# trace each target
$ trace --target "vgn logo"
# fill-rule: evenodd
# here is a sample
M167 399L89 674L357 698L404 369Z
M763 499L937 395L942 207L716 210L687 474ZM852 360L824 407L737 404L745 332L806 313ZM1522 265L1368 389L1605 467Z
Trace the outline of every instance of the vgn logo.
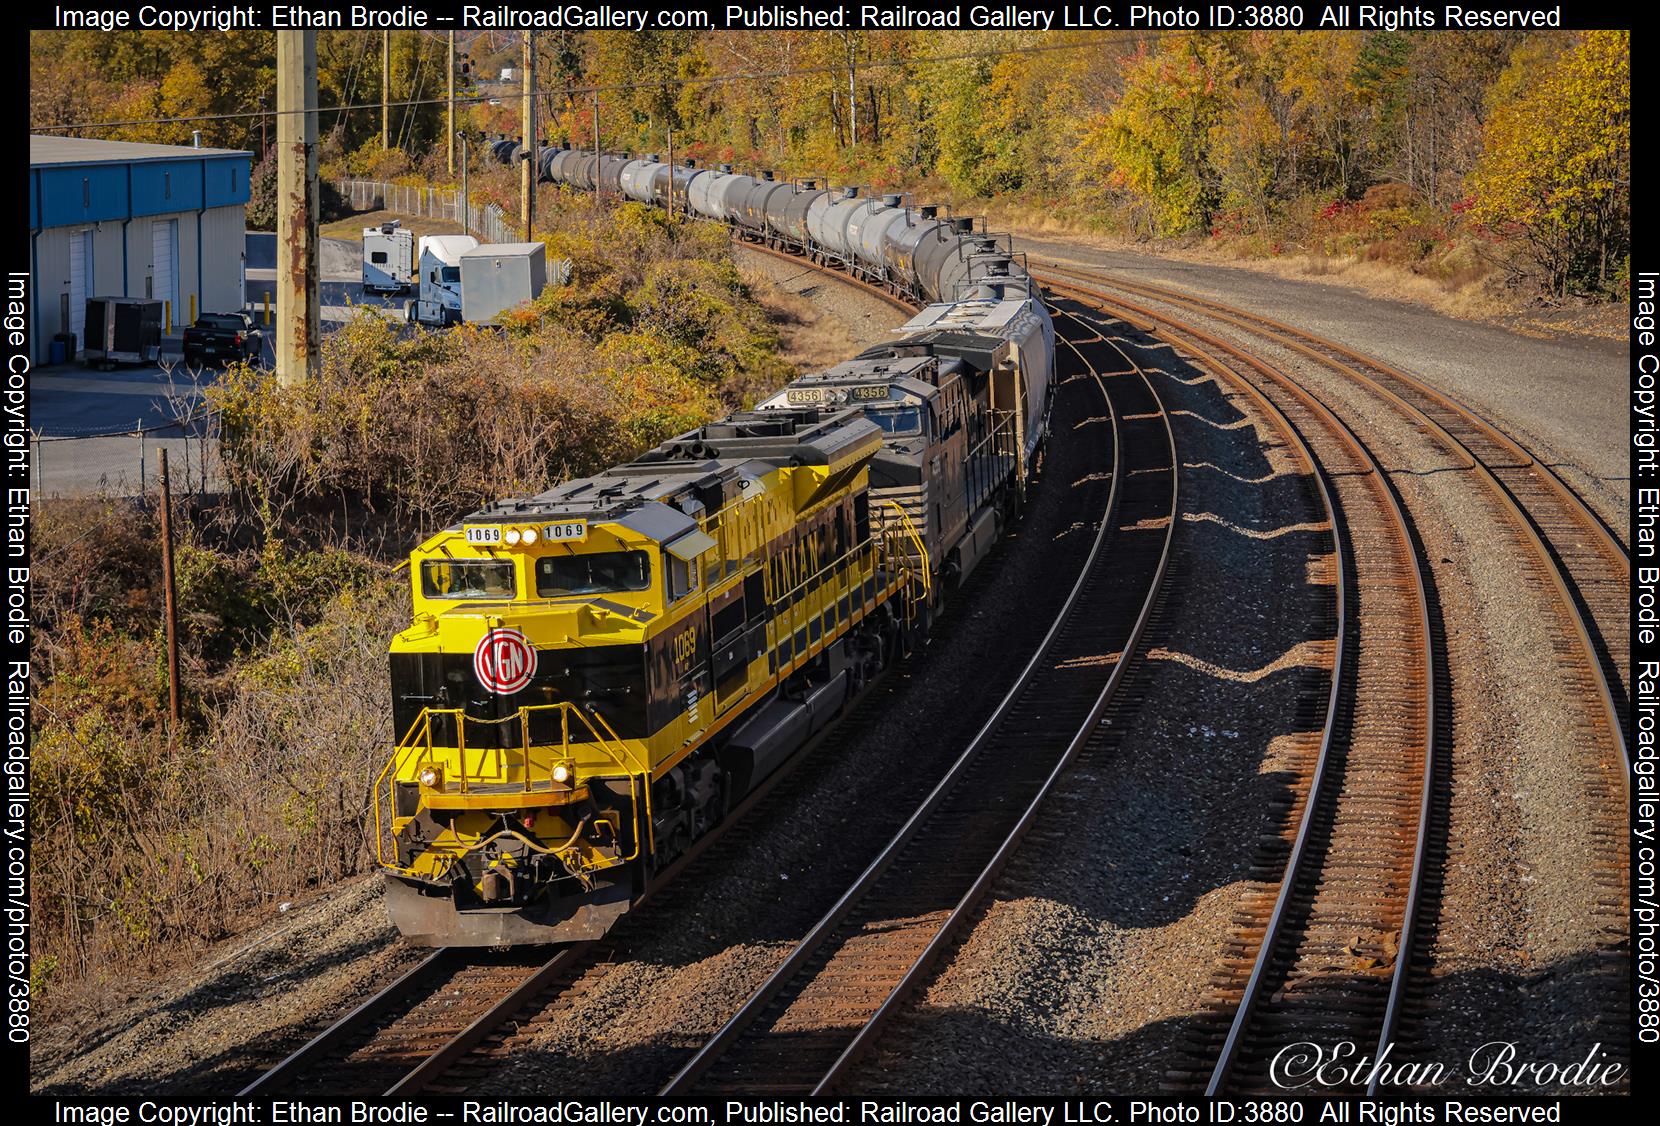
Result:
M475 675L484 687L499 695L511 695L526 687L532 679L537 663L536 651L519 630L508 628L493 628L487 632L475 649L473 663Z

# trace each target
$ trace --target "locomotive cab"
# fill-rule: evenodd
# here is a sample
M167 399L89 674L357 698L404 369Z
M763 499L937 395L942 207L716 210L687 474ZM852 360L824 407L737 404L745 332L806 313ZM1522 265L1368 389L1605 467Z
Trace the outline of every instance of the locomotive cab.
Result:
M759 405L761 410L777 410L809 404L857 407L884 432L883 449L871 460L870 479L881 520L891 526L908 526L917 529L930 572L946 582L961 582L984 557L1011 514L1019 488L1020 418L1018 410L1000 409L998 365L1008 350L977 336L938 332L900 344L879 346L821 373L805 376Z

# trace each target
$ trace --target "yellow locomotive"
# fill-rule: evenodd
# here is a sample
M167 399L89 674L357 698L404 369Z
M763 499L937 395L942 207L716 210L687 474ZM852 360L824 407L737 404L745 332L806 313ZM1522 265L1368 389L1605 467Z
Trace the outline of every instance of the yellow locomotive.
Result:
M429 945L501 945L587 939L603 934L666 866L835 716L926 621L929 576L920 534L900 510L874 517L868 475L885 433L859 409L801 408L741 413L673 439L627 464L528 498L493 503L419 545L411 557L414 621L390 646L394 720L400 739L375 785L374 830L392 918L407 938Z

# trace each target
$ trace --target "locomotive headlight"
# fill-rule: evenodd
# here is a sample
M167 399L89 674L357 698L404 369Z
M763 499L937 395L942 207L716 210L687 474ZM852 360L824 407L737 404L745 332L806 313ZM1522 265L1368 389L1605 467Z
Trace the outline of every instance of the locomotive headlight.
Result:
M563 763L559 763L552 768L552 778L554 782L562 785L570 782L573 774L571 767L567 764Z
M519 530L515 528L506 529L504 536L504 540L507 545L512 546L516 545L520 542L521 534Z
M534 528L525 528L522 534L522 540L527 545L536 543L538 539L538 531Z
M419 772L418 778L421 785L433 790L439 786L442 776L441 772L437 766L426 766Z

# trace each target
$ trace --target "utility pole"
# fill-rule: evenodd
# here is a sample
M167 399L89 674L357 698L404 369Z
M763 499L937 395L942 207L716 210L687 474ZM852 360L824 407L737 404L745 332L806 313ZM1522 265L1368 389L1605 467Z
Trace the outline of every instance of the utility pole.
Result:
M469 184L468 179L469 163L466 134L463 132L458 135L461 143L461 210L460 220L463 228L462 235L470 234Z
M524 240L529 243L532 239L535 210L535 196L538 166L536 141L538 137L534 91L535 83L535 56L533 32L525 30L523 45L523 87L521 121L522 142L521 195L521 222Z
M456 110L455 93L456 65L456 34L453 30L448 33L447 56L447 76L448 80L447 109L447 166L448 174L453 176L455 172L455 115Z
M390 77L391 56L390 47L390 31L383 31L382 58L382 98L381 143L383 150L389 148Z
M600 103L599 92L597 88L593 91L593 112L592 116L594 152L595 157L594 172L594 201L597 208L601 200L601 185L600 170L601 166L600 131Z
M318 279L319 216L316 31L277 31L277 136L278 164L276 373L280 386L296 386L313 378L318 368L320 335Z
M666 199L667 218L672 226L674 215L674 179L675 175L673 131L671 126L667 130L667 157L669 173L667 182Z
M167 647L169 704L172 725L176 729L181 719L180 686L179 681L176 594L171 520L170 487L167 451L164 446L159 451L160 485L160 507L166 643Z

